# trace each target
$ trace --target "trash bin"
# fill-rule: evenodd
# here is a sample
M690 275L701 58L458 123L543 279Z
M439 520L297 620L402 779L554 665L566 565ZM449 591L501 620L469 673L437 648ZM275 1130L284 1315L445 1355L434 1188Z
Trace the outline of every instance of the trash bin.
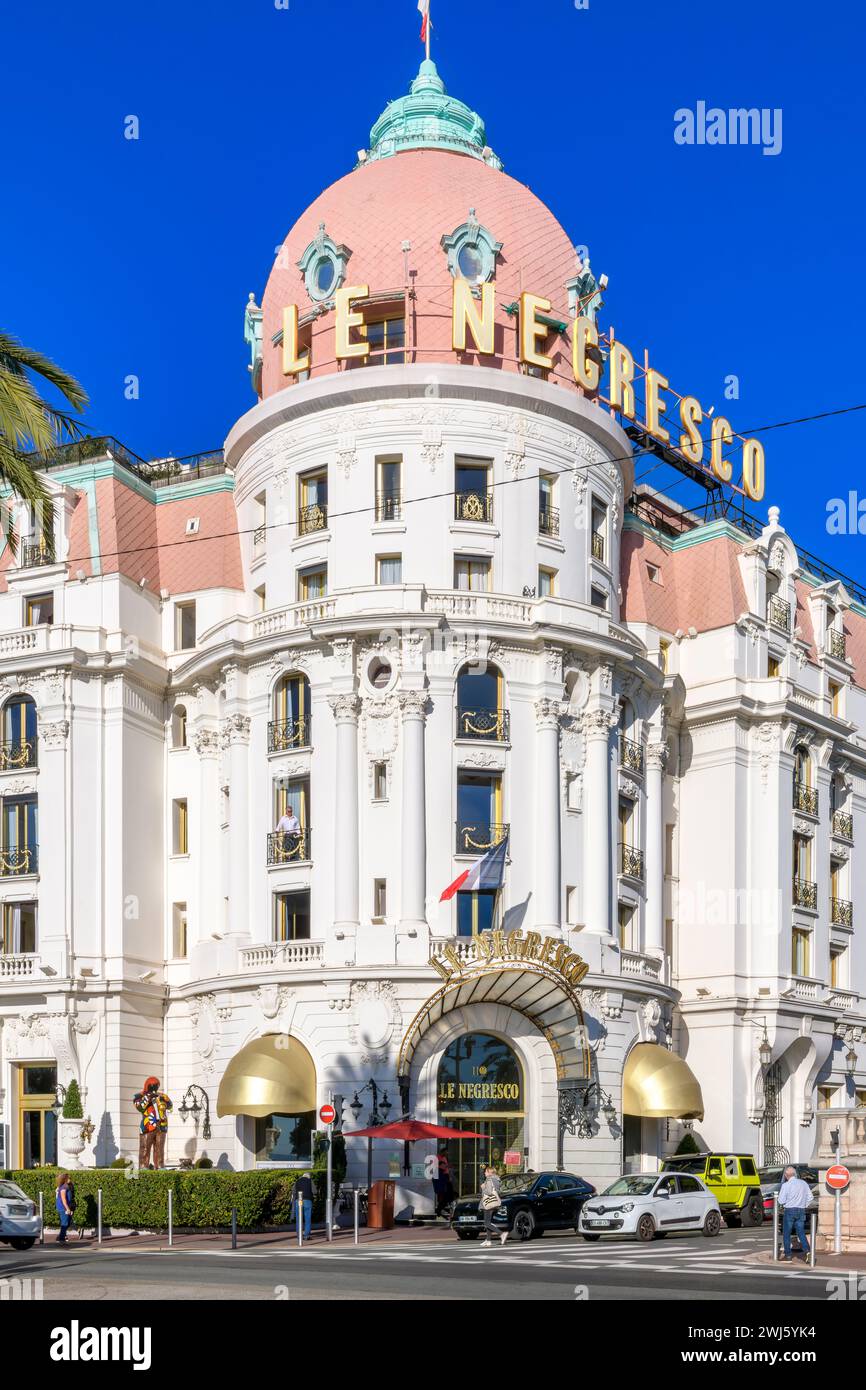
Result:
M388 1230L394 1227L395 1180L379 1180L372 1184L368 1199L367 1228L371 1229Z

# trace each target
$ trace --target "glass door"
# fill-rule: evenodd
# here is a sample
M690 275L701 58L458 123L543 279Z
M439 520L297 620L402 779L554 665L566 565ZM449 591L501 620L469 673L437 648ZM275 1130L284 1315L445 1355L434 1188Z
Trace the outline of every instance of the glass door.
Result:
M57 1093L57 1078L56 1067L49 1065L26 1065L18 1068L19 1163L22 1168L28 1169L57 1163L57 1118L54 1111Z
M487 1116L483 1119L461 1112L450 1113L442 1112L441 1121L444 1125L472 1130L482 1137L448 1140L445 1146L453 1183L458 1197L467 1197L479 1193L483 1179L483 1167L489 1164L504 1174L506 1170L505 1153L516 1151L522 1153L524 1145L524 1115Z

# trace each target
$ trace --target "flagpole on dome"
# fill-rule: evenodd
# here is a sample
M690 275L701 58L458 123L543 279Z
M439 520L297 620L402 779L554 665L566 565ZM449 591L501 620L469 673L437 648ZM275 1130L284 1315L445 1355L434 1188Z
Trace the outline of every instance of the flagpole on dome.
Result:
M430 61L430 32L432 25L430 19L430 0L418 0L418 9L422 16L421 39L426 45L426 59Z

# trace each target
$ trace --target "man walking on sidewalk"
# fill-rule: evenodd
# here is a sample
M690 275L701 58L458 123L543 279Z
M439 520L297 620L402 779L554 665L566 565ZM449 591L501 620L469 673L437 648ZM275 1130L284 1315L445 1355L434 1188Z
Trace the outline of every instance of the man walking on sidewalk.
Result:
M294 1189L295 1220L300 1223L303 1218L303 1240L309 1241L311 1237L311 1232L313 1201L314 1194L312 1181L309 1174L304 1173L298 1177Z
M783 1210L783 1235L784 1261L792 1261L791 1242L792 1229L796 1234L806 1258L811 1254L805 1228L807 1209L812 1199L812 1194L808 1184L796 1175L796 1170L790 1166L785 1169L777 1200Z

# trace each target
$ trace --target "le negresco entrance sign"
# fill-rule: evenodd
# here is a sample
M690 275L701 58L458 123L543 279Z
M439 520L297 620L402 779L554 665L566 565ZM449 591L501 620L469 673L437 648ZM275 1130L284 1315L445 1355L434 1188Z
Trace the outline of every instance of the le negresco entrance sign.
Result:
M522 930L516 929L506 933L501 930L486 931L468 940L462 954L451 942L446 945L439 956L431 955L429 963L448 983L456 976L463 976L481 966L488 967L499 962L513 966L517 963L537 963L558 974L570 987L579 983L589 970L588 964L561 939L530 931L524 936Z

